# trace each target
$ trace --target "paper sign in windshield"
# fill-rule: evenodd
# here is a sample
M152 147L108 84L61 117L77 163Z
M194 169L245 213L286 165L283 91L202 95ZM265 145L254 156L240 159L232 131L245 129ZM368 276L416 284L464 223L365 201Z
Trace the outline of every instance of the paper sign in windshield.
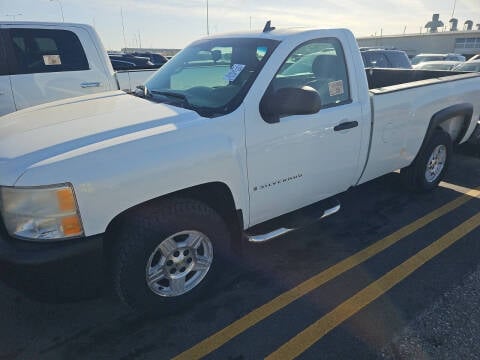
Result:
M232 82L235 80L245 67L245 65L243 64L234 64L229 71L224 77L226 81Z
M61 65L61 62L60 55L43 55L43 60L45 65Z
M341 80L337 80L339 81L336 81L328 83L329 91L329 95L332 96L340 95L344 94L343 81Z

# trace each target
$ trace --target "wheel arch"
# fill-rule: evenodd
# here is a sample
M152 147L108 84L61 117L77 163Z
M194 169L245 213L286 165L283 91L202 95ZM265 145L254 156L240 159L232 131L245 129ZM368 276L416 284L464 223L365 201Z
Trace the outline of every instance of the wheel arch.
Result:
M238 250L240 236L243 229L243 213L242 209L237 209L231 189L224 182L209 182L172 192L137 204L121 212L112 219L107 226L105 233L104 244L105 254L109 254L113 244L115 243L116 233L126 219L134 213L142 210L145 206L159 204L164 200L178 198L188 198L200 201L208 205L220 215L227 225L232 235L233 244L231 244L234 250Z
M423 150L431 137L436 130L442 130L449 134L453 142L458 144L463 139L469 128L472 120L473 112L473 105L469 103L460 103L448 107L439 111L433 115L429 123L429 125L420 150Z
M450 137L452 143L456 143L458 144L465 135L471 123L473 114L473 106L469 103L461 103L450 106L439 111L432 116L420 147L415 157L409 166L402 169L405 175L404 178L412 178L414 173L412 168L415 164L422 156L426 150L432 138L437 131L442 131ZM410 184L414 180L408 179L406 182L409 189L414 187Z

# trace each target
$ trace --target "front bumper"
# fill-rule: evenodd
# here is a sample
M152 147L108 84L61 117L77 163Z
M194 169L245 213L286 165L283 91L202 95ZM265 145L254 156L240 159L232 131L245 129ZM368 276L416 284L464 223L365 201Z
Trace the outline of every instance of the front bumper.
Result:
M4 227L0 224L0 262L11 265L19 265L34 266L45 265L58 262L63 262L69 259L82 257L97 256L103 252L103 235L99 235L68 240L57 242L46 243L30 242L16 239L9 236Z
M95 297L104 292L106 275L103 247L103 235L72 239L61 242L47 243L38 243L22 241L9 236L0 220L0 280L11 287L20 291L31 298L37 300L53 302L86 299Z

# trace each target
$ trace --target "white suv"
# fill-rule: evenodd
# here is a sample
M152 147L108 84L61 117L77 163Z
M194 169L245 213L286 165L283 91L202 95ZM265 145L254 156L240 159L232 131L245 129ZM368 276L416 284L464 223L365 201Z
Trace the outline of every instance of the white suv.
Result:
M412 65L416 65L423 62L434 61L459 61L463 62L466 60L465 56L458 54L453 53L443 54L423 54L423 53L415 56L411 61Z

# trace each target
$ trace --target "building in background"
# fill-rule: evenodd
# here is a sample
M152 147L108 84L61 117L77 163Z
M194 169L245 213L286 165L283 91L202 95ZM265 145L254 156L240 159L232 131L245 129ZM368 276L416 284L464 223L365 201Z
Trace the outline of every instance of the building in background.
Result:
M450 25L450 29L442 28L443 31L438 31L438 27L444 26L442 21L439 20L438 14L434 14L431 20L425 26L427 32L414 34L392 35L363 37L357 38L359 47L382 48L392 48L406 51L410 58L420 53L456 53L464 55L468 58L476 54L480 54L480 24L477 24L477 30L473 30L473 21L469 20L465 21L463 30L458 31L458 19L453 18L449 21Z

